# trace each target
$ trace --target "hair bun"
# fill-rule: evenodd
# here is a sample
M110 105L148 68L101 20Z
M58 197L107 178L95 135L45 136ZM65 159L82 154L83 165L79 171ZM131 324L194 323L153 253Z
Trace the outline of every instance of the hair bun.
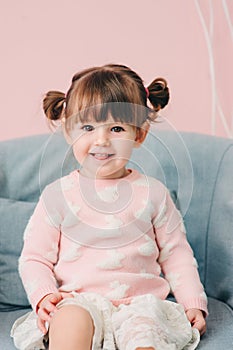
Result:
M43 107L45 114L49 120L57 120L61 118L65 100L65 94L61 92L57 91L49 91L45 96L43 100Z
M166 80L162 78L157 78L148 86L149 92L149 99L155 110L156 111L158 111L163 108L168 104L169 98L170 96L169 91Z

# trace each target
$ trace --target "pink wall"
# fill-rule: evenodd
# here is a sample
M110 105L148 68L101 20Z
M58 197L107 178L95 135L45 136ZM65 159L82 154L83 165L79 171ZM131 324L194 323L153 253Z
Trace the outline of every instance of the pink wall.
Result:
M3 3L0 13L1 39L1 116L0 139L6 139L28 135L49 132L41 107L42 94L50 89L67 90L72 76L76 71L94 65L100 65L111 62L129 65L142 76L147 84L156 76L165 76L169 82L172 96L170 104L162 114L168 118L173 127L179 130L185 130L232 137L233 133L233 100L232 96L233 66L233 31L232 27L233 15L233 0L147 0L143 1L127 0L110 1L106 0L93 1L69 0L43 0L37 1L25 0L17 1L9 0Z

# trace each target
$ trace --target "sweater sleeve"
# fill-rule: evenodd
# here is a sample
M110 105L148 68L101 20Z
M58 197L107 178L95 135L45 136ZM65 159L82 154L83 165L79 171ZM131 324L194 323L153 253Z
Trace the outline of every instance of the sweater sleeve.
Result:
M161 205L158 214L153 221L156 234L156 238L160 253L158 262L159 262L165 278L168 282L177 302L183 305L185 310L196 308L201 310L208 314L207 305L207 298L200 280L198 272L196 259L194 257L193 252L187 240L185 228L181 214L176 208L167 189L165 199Z
M55 209L48 209L53 206L45 199L49 197L46 188L41 196L33 214L30 219L24 233L24 246L19 261L19 273L21 278L29 300L34 310L35 310L39 301L46 295L50 293L56 293L58 290L56 281L53 270L57 260L59 243L60 239L59 220L58 215L55 211Z

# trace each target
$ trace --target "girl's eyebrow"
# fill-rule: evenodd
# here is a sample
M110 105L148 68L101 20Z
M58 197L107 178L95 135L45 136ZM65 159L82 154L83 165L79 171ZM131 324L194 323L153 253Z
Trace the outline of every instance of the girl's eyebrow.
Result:
M122 125L131 125L129 124L120 122L120 121L103 122L89 121L80 121L76 124L81 125L87 125L100 126L105 125L105 126Z

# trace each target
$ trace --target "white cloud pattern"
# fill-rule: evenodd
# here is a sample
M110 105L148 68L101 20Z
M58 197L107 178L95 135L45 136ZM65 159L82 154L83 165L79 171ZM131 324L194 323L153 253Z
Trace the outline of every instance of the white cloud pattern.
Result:
M79 282L75 280L67 284L65 284L61 287L59 289L60 291L69 292L80 290L82 287L77 283Z
M154 241L147 235L145 235L145 239L148 241L142 245L138 248L139 253L144 256L149 256L153 255L153 254L155 251L156 245Z
M111 187L106 187L106 188L102 190L97 192L97 199L100 199L106 202L113 202L117 200L119 195L118 196L117 186L113 186Z
M142 207L138 210L136 211L134 215L135 217L136 218L146 222L151 222L151 218L153 214L154 210L154 208L153 204L150 200L148 201L143 200L142 203Z
M80 251L81 246L78 244L74 244L76 245L66 251L61 257L61 261L62 260L66 262L72 262L76 260L82 256L82 253Z
M46 215L44 219L45 219L46 224L47 224L52 227L59 227L60 224L62 220L62 218L60 214L56 212L52 213L48 213L48 215Z
M159 208L159 212L153 221L153 224L155 228L159 228L163 226L167 221L168 219L166 215L167 209L167 205L163 203L162 203Z
M203 300L207 302L208 298L207 300L207 296L205 292L203 291L200 295L200 296Z
M71 227L77 225L77 224L79 221L79 217L72 212L68 212L65 216L62 222L62 226L65 227Z
M173 292L177 289L176 288L180 286L180 274L178 273L170 273L166 275L166 279L168 280L172 293Z
M106 270L113 270L121 268L123 265L122 266L122 261L125 257L126 256L122 253L121 253L115 249L114 250L108 251L108 255L107 258L98 264L97 265L98 268Z
M110 283L110 288L113 289L111 292L107 293L107 295L106 296L111 299L121 299L127 296L126 292L127 292L130 287L129 285L125 284L120 284L120 282L118 281L114 281Z
M62 190L65 191L72 189L75 187L76 187L76 185L73 179L69 177L64 177L60 179L60 182Z
M197 268L198 268L198 263L196 259L195 258L194 256L193 258L193 266Z
M182 218L180 225L180 229L182 233L186 234L186 229Z
M30 281L25 282L25 284L24 285L27 292L29 296L33 294L38 288L39 287L39 283L38 278Z
M120 219L113 215L105 215L105 220L106 224L104 228L102 229L95 230L95 234L97 237L104 238L116 238L122 235L122 232L120 228L123 223Z
M143 268L140 273L140 275L142 278L149 279L153 279L157 276L155 274L146 272Z
M164 245L160 251L159 259L159 263L162 263L167 260L172 253L172 250L174 246L174 244L170 243L168 243Z
M54 261L53 262L57 260L57 247L56 243L53 243L50 251L47 252L44 257L50 261Z
M120 219L113 215L107 215L105 216L105 220L107 223L107 228L110 229L119 229L121 227L122 223L122 221Z
M144 177L140 177L140 178L134 181L133 184L139 186L148 187L148 180Z

